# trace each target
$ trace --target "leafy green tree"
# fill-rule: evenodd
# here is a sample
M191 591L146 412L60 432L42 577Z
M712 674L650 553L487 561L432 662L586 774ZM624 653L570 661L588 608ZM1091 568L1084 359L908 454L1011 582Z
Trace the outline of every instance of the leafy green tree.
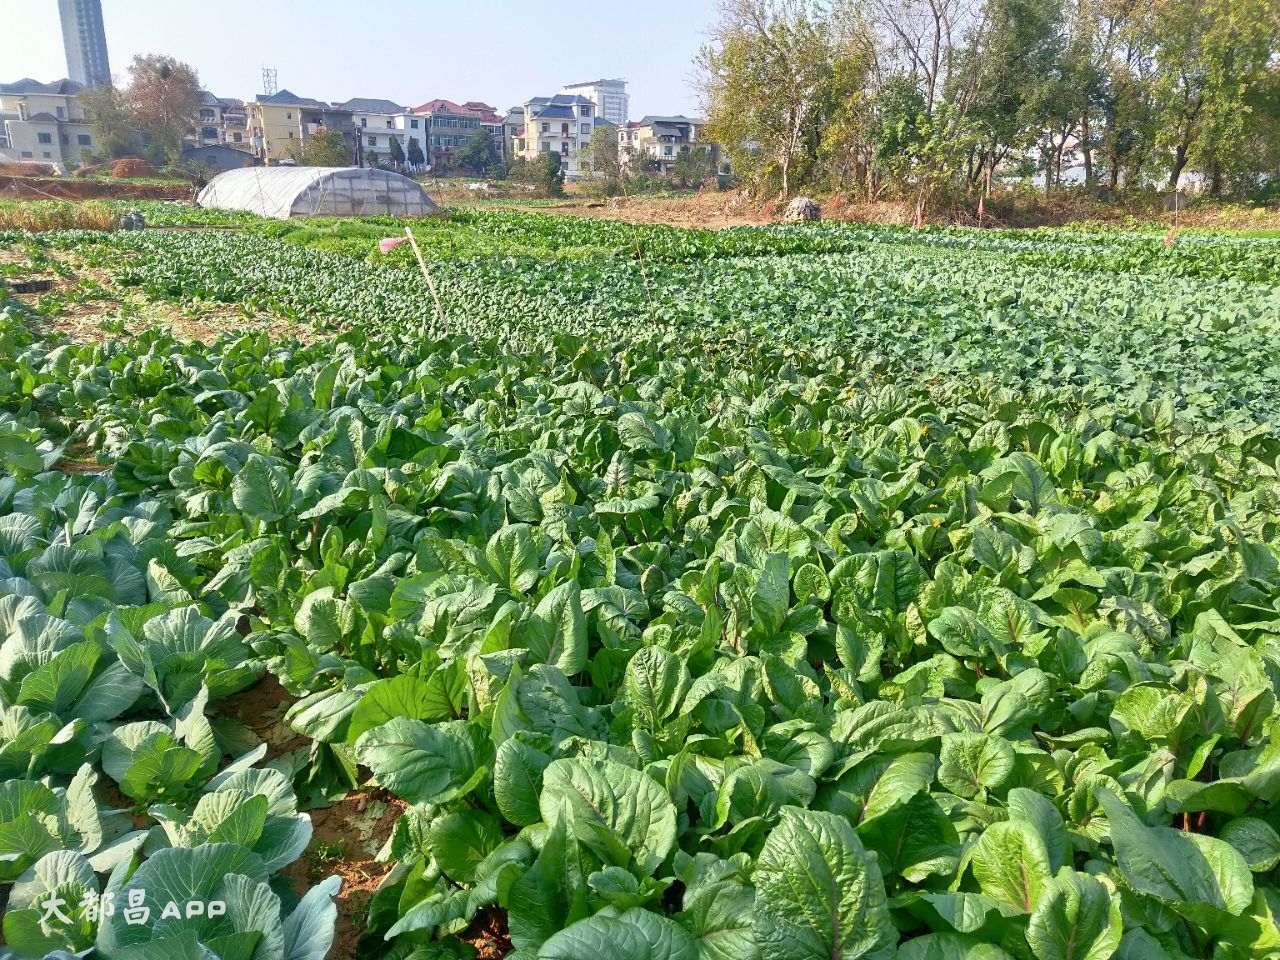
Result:
M793 184L803 182L811 170L824 121L823 111L842 44L837 23L826 15L823 7L808 0L725 0L710 43L702 48L698 62L702 89L707 107L707 137L723 145L737 171L763 188L776 178L782 198L789 197Z
M416 137L410 137L406 154L407 163L415 170L420 169L425 165L426 160L420 144Z
M623 188L624 170L615 128L610 126L600 126L593 131L587 151L593 175L603 183L606 193L611 196L620 193Z
M705 147L692 147L678 154L672 167L672 175L678 182L681 187L699 187L714 177L714 167L711 150Z
M470 137L466 145L452 155L451 159L454 165L478 175L482 175L491 167L499 162L500 158L497 147L491 134L487 130L481 129Z
M390 159L394 168L398 170L403 166L406 158L405 152L398 138L394 136L390 138Z
M1223 169L1231 165L1247 135L1250 92L1264 81L1275 50L1280 18L1274 0L1153 0L1151 14L1145 24L1153 45L1156 66L1151 82L1158 145L1168 151L1168 189L1177 189L1182 172L1194 162L1218 180Z
M559 197L564 196L564 181L565 177L559 152L547 151L539 154L537 160L533 162L533 182L549 197Z
M1062 100L1063 11L1060 0L987 0L983 28L974 32L968 44L959 52L956 68L946 86L947 100L965 115L979 141L968 165L967 180L973 184L1000 165L1011 152L1032 146Z
M111 85L105 85L84 90L79 95L80 103L92 125L101 156L111 159L137 155L140 144L140 134L124 91Z
M290 155L299 165L330 167L350 166L352 162L352 150L346 139L339 130L318 130L303 140L297 142L291 147Z

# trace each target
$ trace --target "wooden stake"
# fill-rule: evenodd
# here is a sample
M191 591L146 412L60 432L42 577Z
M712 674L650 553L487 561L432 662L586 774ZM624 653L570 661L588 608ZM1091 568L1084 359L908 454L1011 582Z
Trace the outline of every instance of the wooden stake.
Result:
M447 328L447 319L436 289L434 282L429 272L422 255L410 228L406 226L405 231L428 286L436 307L438 318L442 326Z

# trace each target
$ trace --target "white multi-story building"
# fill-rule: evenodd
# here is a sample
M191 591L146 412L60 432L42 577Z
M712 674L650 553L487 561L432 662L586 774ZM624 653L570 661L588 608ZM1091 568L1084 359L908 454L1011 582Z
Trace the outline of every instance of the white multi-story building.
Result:
M397 140L407 165L410 152L410 140L414 138L425 159L427 146L426 125L420 117L413 115L409 109L389 100L365 98L356 98L334 106L351 113L356 135L360 137L360 155L368 166L370 158L376 157L380 164L387 165L393 161L392 141Z
M561 168L569 180L580 179L590 167L588 150L595 123L596 104L584 96L559 94L553 97L535 97L524 104L524 132L515 137L515 148L518 155L530 161L536 160L540 154L554 152L561 156Z
M625 126L629 119L629 96L626 91L626 81L621 79L603 79L589 82L566 85L559 90L561 95L585 97L597 107L597 115L615 125Z
M619 154L625 163L634 157L644 157L664 173L670 172L680 154L701 147L707 148L711 153L713 164L718 167L720 160L720 151L717 145L703 140L702 135L705 120L680 116L657 116L649 115L637 122L618 127Z

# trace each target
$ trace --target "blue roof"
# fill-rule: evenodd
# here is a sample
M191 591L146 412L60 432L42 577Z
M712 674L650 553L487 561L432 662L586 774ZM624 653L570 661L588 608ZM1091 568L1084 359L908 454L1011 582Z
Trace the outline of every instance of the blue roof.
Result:
M549 105L570 107L581 105L593 106L595 104L588 98L577 95L570 95L558 94L552 97L535 97L526 102L527 106Z
M565 106L548 106L534 112L533 116L537 119L574 119L575 115L571 107Z

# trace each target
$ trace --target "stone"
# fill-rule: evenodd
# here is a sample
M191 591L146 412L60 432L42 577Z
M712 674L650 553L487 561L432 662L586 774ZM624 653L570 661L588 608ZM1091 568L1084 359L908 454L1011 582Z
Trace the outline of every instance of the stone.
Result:
M788 203L783 215L783 220L787 222L796 222L817 221L821 218L819 205L811 199L804 197L797 197Z

